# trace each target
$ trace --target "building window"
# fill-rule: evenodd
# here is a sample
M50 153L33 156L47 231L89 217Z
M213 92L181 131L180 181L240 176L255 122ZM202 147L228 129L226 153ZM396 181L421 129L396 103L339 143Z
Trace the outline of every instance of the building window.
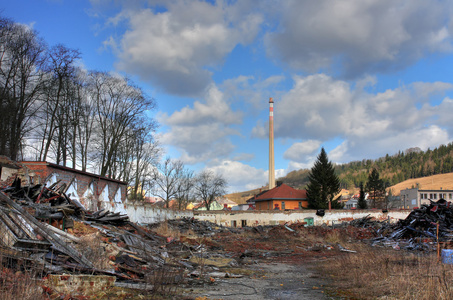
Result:
M424 194L420 194L420 199L424 199Z
M246 227L247 225L247 220L241 220L242 225L241 223L242 227Z
M449 200L452 200L453 199L452 196L453 196L452 193L449 193Z
M432 199L437 199L437 194L433 194L434 198Z
M282 208L282 210L285 210L285 202L281 202Z
M300 209L302 209L302 202L298 202L299 208Z
M234 220L232 221L231 222L231 226L235 228L237 227L237 222L238 221Z
M429 195L430 200L431 199L433 199L433 194L431 192Z

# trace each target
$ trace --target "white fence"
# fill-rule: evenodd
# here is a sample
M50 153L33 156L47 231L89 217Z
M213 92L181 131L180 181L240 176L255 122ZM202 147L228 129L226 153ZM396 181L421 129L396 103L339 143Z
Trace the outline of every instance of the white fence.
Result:
M184 217L195 218L199 220L208 221L221 225L231 227L267 225L275 225L289 223L304 222L311 222L315 225L320 225L325 224L330 225L362 218L369 215L379 220L388 220L393 223L401 219L405 219L411 210L390 210L384 213L380 210L334 210L330 211L326 210L324 216L317 216L315 210L262 211L195 211L188 210L184 211L161 208L154 207L148 203L136 202L127 202L125 206L128 215L131 221L142 224L150 224L172 219L176 219Z
M135 222L141 224L150 224L159 222L164 221L170 219L176 219L184 217L194 217L193 211L189 210L184 211L178 210L174 210L162 208L155 207L148 203L138 202L126 202L125 206L127 214L132 222Z
M379 220L388 220L393 223L401 219L405 219L411 210L391 210L385 213L380 210L345 210L334 210L330 211L326 210L323 217L316 215L316 210L288 211L233 211L229 212L225 211L212 211L194 212L195 219L210 221L219 225L236 227L247 226L270 225L275 225L288 223L307 222L311 222L315 225L320 225L324 224L331 225L337 223L345 222L369 216L373 217Z

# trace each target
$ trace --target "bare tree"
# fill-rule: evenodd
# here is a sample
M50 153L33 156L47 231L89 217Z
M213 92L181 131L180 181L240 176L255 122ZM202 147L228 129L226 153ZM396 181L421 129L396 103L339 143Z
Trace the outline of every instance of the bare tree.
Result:
M181 174L179 183L175 196L176 201L177 199L178 205L178 209L180 210L185 209L190 200L193 193L194 183L195 185L194 178L195 180L193 171L188 169L184 169Z
M17 159L23 142L24 137L27 133L29 121L34 115L38 108L37 101L42 90L43 78L44 73L42 71L45 60L46 44L37 36L36 32L23 25L16 24L6 18L0 17L0 94L1 98L0 109L2 113L0 137L0 154L7 155L13 160Z
M202 200L205 205L207 210L210 210L210 205L216 198L221 196L225 194L226 190L227 183L223 176L214 174L212 171L206 170L200 173L197 177L195 181L194 190L195 188L195 194L198 198Z
M181 183L181 179L183 174L184 166L182 162L178 160L172 160L168 157L160 164L154 169L153 176L153 180L155 184L156 189L155 194L159 197L165 201L165 206L169 209L169 203L171 199L176 197L179 187Z
M116 159L119 153L120 145L125 142L130 132L136 132L137 129L143 128L143 117L146 111L153 109L155 107L155 103L153 99L146 96L141 89L133 85L131 81L126 78L114 77L106 73L98 72L91 73L93 90L92 98L93 98L95 105L96 122L97 128L96 137L97 153L96 158L100 171L101 176L109 176L113 178L120 178L115 171L119 170ZM149 126L146 130L153 131Z
M152 183L152 168L160 158L160 148L152 136L158 124L146 114L155 107L155 101L147 95L128 78L97 71L85 72L74 65L81 55L78 50L71 49L59 44L49 50L35 32L26 26L18 24L0 15L0 110L2 114L0 121L0 155L6 155L16 160L24 144L34 150L33 156L40 160L52 160L58 164L80 167L84 171L97 168L100 175L122 180L132 185L135 195L142 186Z
M140 136L135 139L133 150L133 159L131 167L133 171L129 185L133 187L131 192L136 196L140 194L144 198L144 193L143 189L147 184L147 182L152 181L152 176L148 178L148 175L154 168L157 164L161 156L161 149L159 144L155 140L150 137L148 140L145 136ZM139 134L146 135L150 135L142 130Z
M90 79L91 77L85 72L79 69L76 78L76 97L79 102L79 109L78 114L79 118L77 123L77 136L74 136L76 145L79 155L78 155L82 171L86 171L88 166L88 162L90 150L90 143L94 135L93 130L96 118L95 119L94 101L92 95L92 87Z
M41 140L40 160L46 161L52 145L55 152L56 163L66 165L67 155L68 151L67 146L69 143L68 139L71 131L74 135L77 133L72 131L75 129L74 123L77 117L72 115L71 107L76 103L76 88L75 84L76 70L74 64L76 60L80 58L80 51L68 48L63 45L59 44L50 49L48 57L48 70L49 77L46 83L46 98L44 102L44 107L41 118L43 122L42 127Z

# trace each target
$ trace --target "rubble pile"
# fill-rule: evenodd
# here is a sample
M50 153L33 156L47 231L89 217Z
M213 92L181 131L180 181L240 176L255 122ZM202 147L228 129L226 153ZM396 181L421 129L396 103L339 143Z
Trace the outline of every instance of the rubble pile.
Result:
M349 222L349 225L360 228L365 228L368 232L373 233L374 237L369 237L369 240L373 246L390 246L397 250L401 249L412 250L420 250L429 251L437 249L437 242L441 243L444 245L450 244L453 239L453 207L445 199L441 199L436 202L431 201L429 205L425 204L418 209L414 209L404 220L399 220L396 224L391 224L386 221L379 221L375 220L369 216Z
M184 233L190 230L199 235L204 236L212 235L219 232L230 232L235 231L234 229L225 227L221 227L214 223L207 221L201 221L194 218L182 217L184 218L169 220L167 221L170 226L178 230L183 233Z
M187 218L176 220L168 220L168 226L176 228L180 232L190 231L196 235L191 239L169 234L162 236L145 227L129 222L127 216L105 210L93 212L86 210L80 203L64 194L65 186L56 184L48 187L44 185L21 186L20 180L15 180L11 186L4 188L0 191L0 233L3 237L0 243L0 255L15 265L26 262L27 268L39 269L42 277L51 278L52 287L46 286L45 291L49 294L65 286L69 286L65 282L73 284L93 284L93 276L106 283L99 286L109 286L114 281L114 286L146 290L154 290L158 287L192 281L202 282L207 278L209 285L216 281L212 278L225 277L239 277L241 274L232 274L221 269L236 267L238 255L224 252L224 248L211 239L212 235L228 234L236 229L228 229L209 222ZM64 291L65 296L77 291Z
M396 230L391 234L390 238L405 238L422 237L437 238L437 224L439 224L439 239L444 240L453 238L453 207L450 206L450 203L443 199L441 199L436 202L431 201L430 205L422 205L420 209L416 209L411 212L405 220L401 220L398 222Z

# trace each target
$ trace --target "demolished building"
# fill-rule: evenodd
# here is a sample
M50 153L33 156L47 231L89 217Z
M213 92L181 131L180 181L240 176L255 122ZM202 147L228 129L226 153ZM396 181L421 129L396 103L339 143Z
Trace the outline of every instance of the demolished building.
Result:
M64 187L63 191L72 199L76 200L82 204L85 209L93 211L104 209L115 212L126 214L125 206L127 190L127 184L122 181L71 168L48 162L42 161L24 161L19 163L21 167L14 175L18 175L24 184L44 184L49 186L57 182Z

